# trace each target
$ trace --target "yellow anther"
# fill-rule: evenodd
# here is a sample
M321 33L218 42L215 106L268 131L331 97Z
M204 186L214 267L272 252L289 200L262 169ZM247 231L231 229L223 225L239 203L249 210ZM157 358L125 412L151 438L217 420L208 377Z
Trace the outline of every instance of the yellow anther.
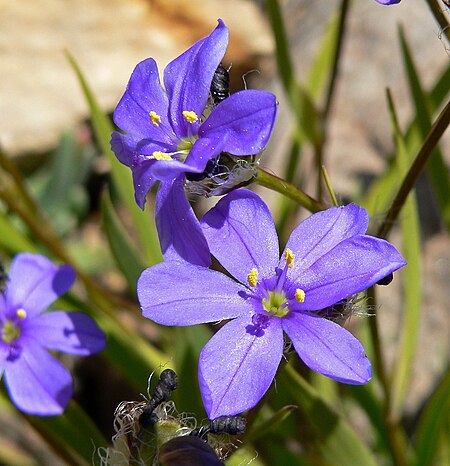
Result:
M256 268L253 268L248 275L247 279L250 286L252 287L256 286L257 282L258 272Z
M172 158L170 155L160 151L154 151L152 155L154 159L159 160L172 160Z
M305 300L305 291L299 288L295 290L295 298L299 303L303 303Z
M16 311L16 316L20 319L22 320L26 318L27 316L27 314L25 310L21 308Z
M294 264L295 255L288 247L285 252L285 259L287 264L289 268L292 268Z
M188 111L186 110L182 112L182 114L186 121L192 124L198 121L198 117L196 113L193 111Z
M154 111L150 111L149 114L150 119L152 123L156 126L160 126L159 125L161 121L161 117Z

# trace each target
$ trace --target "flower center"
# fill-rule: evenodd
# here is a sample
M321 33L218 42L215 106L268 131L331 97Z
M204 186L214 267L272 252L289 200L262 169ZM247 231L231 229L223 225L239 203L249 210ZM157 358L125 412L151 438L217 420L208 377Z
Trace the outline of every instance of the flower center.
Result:
M196 138L184 138L179 141L176 151L172 152L168 152L158 151L153 152L150 158L158 161L163 160L177 160L183 162L185 161L191 149L195 142Z
M262 299L262 303L264 310L274 316L278 317L282 317L286 316L289 312L288 301L284 291L268 291L268 296Z
M9 344L17 340L21 333L21 327L19 321L26 319L26 311L23 309L18 309L16 312L16 319L12 320L8 319L4 321L1 331L1 338L5 343Z

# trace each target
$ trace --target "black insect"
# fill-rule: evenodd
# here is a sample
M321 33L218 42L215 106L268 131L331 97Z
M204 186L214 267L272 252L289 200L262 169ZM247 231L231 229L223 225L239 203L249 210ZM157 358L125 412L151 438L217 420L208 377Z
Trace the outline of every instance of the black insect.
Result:
M380 280L375 284L385 286L389 285L392 281L393 279L393 273L390 273L390 274L386 276Z
M212 420L205 426L201 426L200 428L192 430L190 433L191 436L195 436L204 439L206 439L207 434L226 434L235 435L244 434L246 427L246 419L242 417L238 416L222 416Z
M186 179L189 181L201 181L208 177L211 177L215 175L220 171L218 169L219 165L219 157L212 159L208 161L204 171L201 173L194 173L186 172Z
M228 71L221 63L219 65L214 73L210 88L210 95L215 106L227 98L230 94L229 89L229 85L230 79Z
M155 387L153 394L151 398L139 417L139 423L144 429L151 425L157 424L158 416L154 411L161 403L170 399L172 392L177 388L177 375L172 369L165 369L160 375L159 379Z

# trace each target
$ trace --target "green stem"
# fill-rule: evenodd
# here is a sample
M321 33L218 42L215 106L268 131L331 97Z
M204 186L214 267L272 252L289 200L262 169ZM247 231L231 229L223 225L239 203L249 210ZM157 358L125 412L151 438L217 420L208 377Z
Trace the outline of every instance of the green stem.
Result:
M342 0L339 19L337 39L336 43L332 69L322 112L323 120L327 122L334 96L334 92L336 87L336 83L339 72L340 57L342 53L346 30L346 21L348 17L349 8L350 4L350 0Z
M29 210L33 213L37 212L38 208L32 197L29 194L25 186L25 181L21 173L17 167L15 163L0 150L0 167L4 169L11 177L14 182L18 194L26 205Z
M391 415L391 393L390 382L384 361L376 315L369 319L369 327L373 346L375 369L383 392L382 411L382 417L384 425L386 429L386 436L390 447L390 451L393 461L396 466L406 466L407 464L404 454L405 452L405 444L402 429L398 422L398 419L393 419ZM368 301L376 308L376 299L374 286L367 290Z
M323 185L324 179L320 175L322 166L324 165L324 148L327 137L329 116L335 92L337 79L339 74L340 56L341 58L346 30L346 21L348 17L349 8L350 4L350 0L342 0L340 10L338 26L337 38L334 51L333 62L328 84L328 86L321 112L321 135L314 147L315 162L318 175L317 180L317 197L322 200L323 190Z
M439 115L426 137L414 161L402 183L397 193L385 218L376 235L381 238L386 238L395 222L399 213L403 206L409 193L413 189L418 178L424 169L436 146L444 133L450 124L450 100Z
M116 306L126 308L131 311L136 312L136 308L135 304L113 293L96 283L86 274L78 268L76 264L67 252L56 233L51 229L49 221L38 211L33 214L21 205L14 196L4 189L0 189L0 198L8 207L12 211L19 216L29 229L44 246L63 262L71 264L75 271L78 277L84 284L93 301L96 302L95 296L101 295L108 301ZM108 305L98 305L109 315L115 318Z
M254 181L260 185L280 193L296 202L308 210L313 213L323 210L329 207L311 197L297 187L274 175L269 173L261 168L258 168L256 177Z

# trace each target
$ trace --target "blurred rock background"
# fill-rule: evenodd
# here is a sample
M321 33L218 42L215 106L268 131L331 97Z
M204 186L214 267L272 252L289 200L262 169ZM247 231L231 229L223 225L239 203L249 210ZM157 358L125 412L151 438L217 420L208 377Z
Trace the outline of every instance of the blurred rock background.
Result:
M267 89L276 93L280 104L275 134L261 163L276 173L283 162L290 135L290 116L277 76L273 41L261 1L251 0L0 0L0 146L6 154L34 165L30 159L55 147L63 130L79 128L80 138L84 133L82 123L89 117L87 107L74 74L64 53L68 50L78 62L103 109L111 113L123 92L134 66L141 60L151 56L157 60L160 70L172 59L214 28L220 16L230 29L230 44L224 62L232 65L231 74L233 88L243 88L242 76L250 70L260 70L246 77L249 86ZM405 125L411 114L409 98L398 41L398 26L403 26L425 85L430 86L449 61L448 45L440 37L440 31L423 0L405 0L398 5L386 8L371 0L356 0L351 11L337 90L333 104L329 139L326 149L326 164L334 186L340 199L346 199L361 187L361 180L368 179L382 172L393 144L384 88L390 87L400 114L401 123ZM425 397L441 371L449 350L450 320L448 315L450 263L450 240L433 216L433 201L425 187L421 205L424 215L424 320L421 330L421 352L417 354L413 390L409 393L408 406L417 406ZM325 26L338 1L283 0L282 5L294 61L300 79L306 79ZM395 351L401 319L397 294L398 282L388 290L382 290L380 313L385 342ZM444 156L450 164L449 137L448 133L444 142ZM310 163L306 154L302 162L306 173Z

